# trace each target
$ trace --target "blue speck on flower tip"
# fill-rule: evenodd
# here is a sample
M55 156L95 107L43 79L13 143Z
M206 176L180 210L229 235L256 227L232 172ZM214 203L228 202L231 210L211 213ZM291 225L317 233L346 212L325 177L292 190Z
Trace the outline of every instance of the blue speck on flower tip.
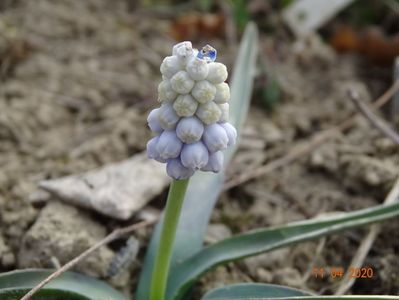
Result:
M217 54L217 50L211 46L209 45L205 45L199 52L198 50L197 58L205 60L207 62L213 62L216 60Z

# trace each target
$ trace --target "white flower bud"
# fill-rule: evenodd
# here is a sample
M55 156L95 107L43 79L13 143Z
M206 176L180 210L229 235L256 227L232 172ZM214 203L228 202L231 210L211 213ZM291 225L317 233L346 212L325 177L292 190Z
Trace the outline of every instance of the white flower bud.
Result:
M209 82L205 80L196 83L193 88L191 94L192 92L193 97L200 103L205 103L210 101L214 99L216 92L216 87L212 84Z
M177 57L179 60L179 62L180 64L185 66L188 61L194 56L194 50L192 47L192 46L191 42L186 41L178 44L173 47L173 55Z
M216 89L216 95L215 93L214 101L219 104L225 103L229 101L230 97L230 89L228 84L223 82L224 83L217 84L215 85Z
M211 101L204 104L199 105L199 106L196 113L197 117L206 124L208 125L214 123L218 121L221 115L221 111L217 104L212 101Z
M188 63L186 69L186 70L192 79L197 81L202 80L203 80L207 77L208 73L208 65L206 61L195 57L193 57Z
M182 50L180 49L192 49L192 43L189 41L183 41L173 46L172 50L172 54L174 55L178 55Z
M181 65L179 61L178 57L174 56L167 56L169 57L165 57L160 67L160 70L162 74L168 78L170 78L179 71L181 70Z
M196 111L198 106L198 102L189 94L185 94L187 95L181 95L177 97L173 104L173 107L178 116L184 117L193 116Z
M217 62L213 62L208 64L209 71L208 75L206 79L210 82L214 84L218 84L223 82L227 79L228 75L227 69L225 65L221 63Z
M160 111L158 113L158 120L163 129L171 129L175 128L178 121L179 121L179 117L176 113L171 104L164 104L160 107Z
M221 111L221 115L218 121L218 122L223 123L228 122L229 116L229 105L228 103L224 103L222 104L218 104L218 108L219 107Z
M165 80L161 82L158 87L158 101L161 102L171 102L175 100L177 96L177 93L173 90L171 85L170 80Z
M190 77L187 72L183 71L180 71L174 75L171 79L171 83L172 87L177 93L182 94L188 94L192 89L194 85L194 82Z

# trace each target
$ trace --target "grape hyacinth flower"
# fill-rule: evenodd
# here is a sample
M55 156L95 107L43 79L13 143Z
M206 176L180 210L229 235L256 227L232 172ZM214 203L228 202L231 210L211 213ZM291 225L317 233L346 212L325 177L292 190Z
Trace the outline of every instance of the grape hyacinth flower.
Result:
M158 88L158 99L162 106L151 111L147 119L149 127L157 135L147 143L148 157L167 164L166 170L169 176L177 180L189 179L197 170L217 173L223 169L223 150L235 144L237 135L235 128L228 122L230 91L229 86L225 81L228 75L226 65L215 61L217 52L213 47L207 45L199 51L193 48L191 42L180 42L173 47L172 55L165 58L160 67L163 79Z

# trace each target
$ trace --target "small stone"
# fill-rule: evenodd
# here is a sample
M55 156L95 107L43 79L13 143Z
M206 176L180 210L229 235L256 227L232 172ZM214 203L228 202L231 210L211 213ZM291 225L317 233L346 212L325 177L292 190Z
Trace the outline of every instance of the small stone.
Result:
M16 260L15 255L11 252L7 252L9 253L4 254L1 259L2 266L6 267L4 268L9 268L14 266L16 262Z
M126 160L118 163L110 164L102 168L82 174L65 177L58 179L48 180L40 182L40 187L58 197L62 200L72 204L92 209L106 215L117 219L124 220L129 218L163 190L168 185L169 180L165 173L164 167L156 162L147 158L147 154L144 152Z
M223 224L210 224L207 229L207 231L205 237L205 242L208 243L215 243L223 240L232 236L232 232L231 232L230 228Z
M258 268L256 272L257 277L258 281L266 283L270 283L273 279L273 273L263 268Z
M42 210L38 218L34 224L24 235L18 255L18 268L27 268L52 267L52 259L55 258L63 265L105 237L106 231L103 226L93 221L87 213L83 212L72 206L51 200ZM75 269L90 276L99 277L105 276L114 255L112 251L106 247L102 247L78 264Z
M273 282L277 284L288 286L296 288L300 288L303 287L303 282L301 274L297 269L293 268L285 267L287 268L276 269L274 273L274 275Z

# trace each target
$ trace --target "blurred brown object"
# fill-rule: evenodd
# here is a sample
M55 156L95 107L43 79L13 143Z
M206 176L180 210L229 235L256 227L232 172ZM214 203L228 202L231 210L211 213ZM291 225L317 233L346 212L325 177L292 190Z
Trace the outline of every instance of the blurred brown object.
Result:
M363 55L372 62L384 66L388 66L392 65L395 59L399 54L399 34L388 38L380 28L376 27L368 27L362 31L357 31L353 28L349 26L341 26L335 31L330 40L330 45L339 52L355 52Z
M203 13L191 12L176 18L171 24L170 29L170 33L173 38L178 41L183 40L194 40L198 39L202 37L206 38L219 37L223 37L225 33L225 19L224 15L217 13Z
M358 48L358 38L357 34L353 28L349 26L341 26L335 31L330 40L330 44L333 48L339 52L349 52L356 51Z
M17 64L22 61L26 59L34 48L27 40L14 38L16 39L6 39L2 41L0 48L0 65L3 73L7 73L11 69Z

